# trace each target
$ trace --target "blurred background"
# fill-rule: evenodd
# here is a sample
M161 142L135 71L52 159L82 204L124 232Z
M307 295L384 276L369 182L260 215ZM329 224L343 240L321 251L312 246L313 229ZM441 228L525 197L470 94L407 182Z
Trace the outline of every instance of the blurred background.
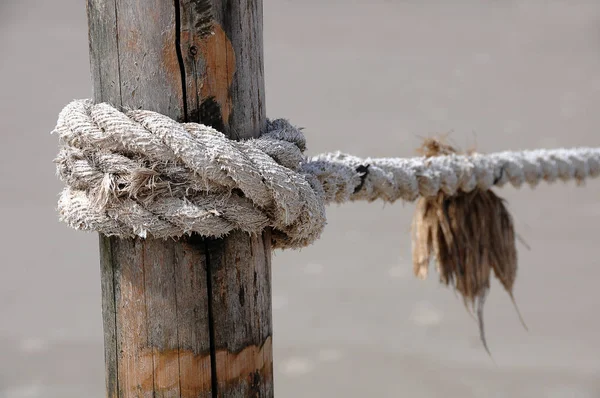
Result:
M329 224L321 240L302 251L275 252L273 266L273 295L276 394L281 397L600 397L600 257L598 253L600 225L600 181L590 181L582 188L572 183L498 190L508 201L518 230L532 249L519 245L520 267L514 294L530 330L525 332L507 295L495 281L486 308L486 330L493 361L479 342L477 326L453 291L438 284L434 272L425 283L412 277L409 230L414 204L352 204L328 208ZM600 146L600 2L593 0L465 0L449 2L438 0L269 0L264 3L265 59L268 116L289 118L306 129L310 154L338 150L361 156L412 156L424 137L446 132L459 148L475 147L481 152L542 147ZM85 2L80 0L0 0L0 365L0 398L104 397L104 372L98 244L97 235L72 231L57 221L56 200L62 185L55 176L52 161L57 151L57 138L50 135L60 109L72 99L91 96Z

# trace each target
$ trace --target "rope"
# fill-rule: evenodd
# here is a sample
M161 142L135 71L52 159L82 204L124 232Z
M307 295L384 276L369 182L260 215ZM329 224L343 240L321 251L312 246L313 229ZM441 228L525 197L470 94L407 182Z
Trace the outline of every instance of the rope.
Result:
M143 110L131 110L124 113L107 104L94 104L87 99L69 103L61 112L54 132L60 136L61 148L56 160L58 175L67 184L59 200L60 219L76 229L97 231L107 235L167 238L197 233L203 236L221 237L235 229L257 234L267 227L273 228L274 247L289 248L303 247L318 239L326 223L325 204L359 200L412 201L421 196L430 197L442 192L448 195L510 184L518 187L525 183L534 186L540 181L577 180L600 176L600 148L563 149L431 157L362 159L342 153L324 154L311 158L304 157L306 142L301 131L282 119L268 121L265 131L259 138L235 142L210 127L194 123L179 123L161 114Z

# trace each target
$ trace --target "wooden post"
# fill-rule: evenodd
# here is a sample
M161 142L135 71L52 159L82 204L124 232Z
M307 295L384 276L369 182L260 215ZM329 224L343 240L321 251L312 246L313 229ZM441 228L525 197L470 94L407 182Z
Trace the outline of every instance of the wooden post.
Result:
M262 236L254 237L235 231L225 240L208 240L196 236L178 240L100 238L107 397L273 397L270 249L270 234L267 230ZM262 0L87 0L91 65L95 101L131 108L141 108L160 112L180 121L193 121L211 125L234 138L257 136L265 123L262 33Z

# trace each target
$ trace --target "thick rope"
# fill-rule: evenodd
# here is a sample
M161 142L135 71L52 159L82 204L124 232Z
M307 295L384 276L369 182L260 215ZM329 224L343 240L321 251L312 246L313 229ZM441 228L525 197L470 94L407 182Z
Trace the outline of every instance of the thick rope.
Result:
M274 247L291 248L307 246L319 237L326 223L325 205L332 202L340 203L357 200L412 201L421 196L436 196L440 191L449 195L510 183L517 187L525 183L534 186L540 181L579 180L600 175L600 148L585 148L494 153L489 155L475 154L468 156L455 155L434 157L362 159L341 153L319 155L310 159L304 156L305 140L301 131L282 119L270 121L260 138L234 142L212 128L197 123L179 123L161 114L142 110L122 112L107 104L97 104L84 100L71 102L60 114L55 131L60 137L61 147L56 162L59 176L67 184L59 200L60 219L75 228L124 237L177 237L194 233L204 236L221 237L235 229L258 234L266 227L273 227Z

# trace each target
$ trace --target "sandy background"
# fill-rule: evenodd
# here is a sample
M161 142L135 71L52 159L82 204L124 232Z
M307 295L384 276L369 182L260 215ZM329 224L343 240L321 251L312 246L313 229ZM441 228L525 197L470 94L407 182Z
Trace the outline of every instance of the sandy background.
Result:
M274 257L273 288L276 393L280 397L600 397L600 323L599 258L600 181L590 181L584 189L573 184L500 190L509 201L518 229L533 249L520 248L520 268L515 294L531 331L527 334L520 325L509 299L495 282L486 308L488 340L496 365L479 344L477 327L452 291L438 286L435 276L422 283L411 276L409 226L413 204L355 204L329 208L329 226L320 242L299 252L277 252ZM600 144L600 2L589 0L384 1L320 0L266 0L265 5L265 49L268 114L273 117L285 116L306 128L310 154L340 149L361 156L410 156L422 136L449 131L454 144L464 147L475 145L482 151ZM97 236L75 232L58 223L54 208L61 184L54 176L53 158L57 150L56 137L50 135L60 108L72 99L91 96L84 0L0 0L0 278L0 398L42 397L47 398L103 397L104 381Z

